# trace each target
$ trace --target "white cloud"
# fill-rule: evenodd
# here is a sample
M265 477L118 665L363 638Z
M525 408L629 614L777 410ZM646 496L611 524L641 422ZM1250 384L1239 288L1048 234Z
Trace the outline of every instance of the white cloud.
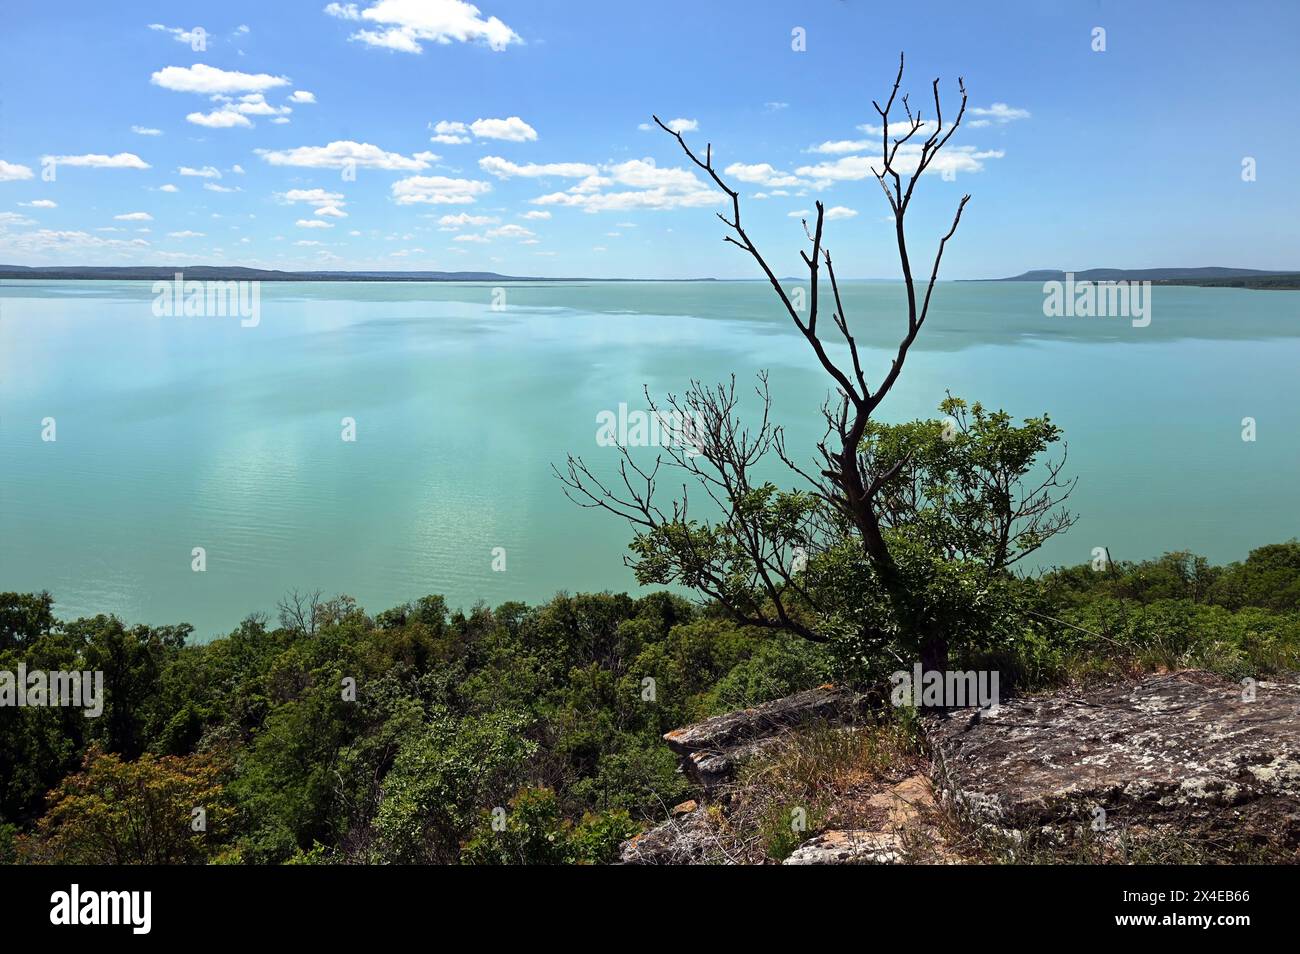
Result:
M666 122L665 125L673 132L677 133L697 131L699 127L699 120L684 118L676 118ZM639 128L645 130L656 129L659 127L646 123L642 123Z
M859 180L875 174L874 169L881 165L881 160L863 156L849 156L830 162L823 162L816 165L800 167L797 171L801 174L823 182L830 181L850 181ZM899 172L905 171L902 165L898 164Z
M99 168L116 168L149 169L150 165L134 154L128 153L120 153L113 155L93 154L55 156L42 156L42 162L52 161L58 165L76 167Z
M186 116L187 121L211 128L249 127L253 125L247 116L267 116L276 117L277 122L293 111L289 106L275 106L267 102L263 93L255 92L242 95L236 100L222 94L212 96L213 100L221 104L213 111L207 114L196 112Z
M440 121L431 127L436 134L431 137L431 141L448 144L462 144L470 141L467 125L461 122L445 121Z
M0 160L0 181L12 181L29 179L33 177L33 173L31 169L25 165L15 164Z
M296 227L314 229L328 229L334 227L332 223L319 220L300 219L295 222Z
M221 172L213 166L205 166L197 169L192 167L182 166L177 169L178 175L208 178L221 178Z
M524 227L514 224L509 224L488 230L487 235L491 237L523 239L528 239L534 237L535 233Z
M170 193L175 193L179 191L178 187L173 184L168 183L159 187L159 191Z
M131 131L139 135L150 136L157 136L162 134L160 129L136 125L131 125Z
M487 119L481 118L469 124L469 129L476 138L500 140L516 142L535 141L538 137L536 130L516 115L502 119L491 118Z
M1005 103L995 102L989 107L974 107L970 110L973 115L986 118L977 121L971 125L986 125L990 121L1003 124L1017 120L1030 118L1030 111L1020 108L1014 108Z
M323 217L332 218L345 218L348 214L336 206L331 205L319 208L314 211L314 215L319 218Z
M313 104L317 102L314 94L305 90L296 90L289 96L289 101L298 104Z
M220 193L230 193L242 191L241 187L226 187L210 181L203 184L203 189L208 191Z
M0 229L6 228L10 226L26 226L35 224L35 220L20 214L6 211L7 212L0 212Z
M482 234L466 233L455 236L453 240L457 242L468 243L485 243L494 238L503 238L520 240L522 244L536 244L535 233L528 229L516 224L509 224L490 229ZM457 217L449 216L443 216L445 220L464 219L467 223L484 217L461 216Z
M253 124L247 117L229 108L223 108L207 113L194 112L187 114L186 118L188 122L210 128L227 128L240 127L251 128Z
M210 94L223 94L257 92L289 84L289 80L285 77L262 73L252 74L236 71L228 71L201 64L195 64L190 67L170 66L151 74L151 83L172 91Z
M235 174L243 175L246 172L240 164L234 164L229 171Z
M136 249L148 247L150 243L143 239L103 239L80 230L55 230L41 229L31 232L14 234L8 238L8 244L13 247L35 252L41 252L84 249Z
M47 199L39 199L28 202L20 202L19 205L23 207L36 208L57 208L57 202Z
M535 141L538 137L537 130L517 116L512 116L505 118L480 118L468 124L462 122L443 120L430 126L435 134L430 141L448 144L462 144L470 141L471 134L474 138L516 142Z
M876 150L880 147L880 140L838 140L823 142L806 150L811 153L826 154L842 154Z
M799 186L807 184L797 177L775 168L767 163L748 164L742 163L733 163L724 170L725 174L743 182L757 184L770 188Z
M912 129L912 122L907 120L900 120L890 124L889 129L889 138L900 138ZM870 123L866 123L855 127L860 131L876 137L878 141L882 138L883 126ZM918 127L915 135L923 138L931 133L937 127L933 121L922 121Z
M803 210L798 210L787 213L788 217L796 218L800 218L808 215L809 210L805 209L801 209Z
M454 215L442 215L437 222L443 231L449 231L468 226L477 227L496 223L500 220L492 216L472 215L468 213L461 213Z
M241 96L238 102L229 103L229 108L244 115L265 116L274 116L287 115L293 111L289 106L274 106L267 102L263 93L252 93Z
M430 163L425 159L387 152L372 144L343 140L332 142L325 146L305 146L279 151L261 149L253 150L270 164L314 168L344 168L351 165L401 171L413 171L427 169Z
M553 217L551 212L542 210L532 210L522 214L522 218L529 220L547 220Z
M497 156L485 156L478 161L481 169L501 179L516 177L534 178L539 177L582 178L595 175L598 171L595 166L582 163L551 163L541 164L531 163L519 165Z
M720 194L709 188L689 170L674 167L660 168L650 158L630 160L602 167L603 175L590 176L567 191L548 194L530 200L535 205L557 205L580 208L587 212L622 211L633 209L667 209L711 205L719 202ZM620 191L605 191L616 186L628 187Z
M608 177L596 174L587 177L569 190L571 193L586 194L595 193L606 187L614 184L614 180Z
M414 176L397 181L391 187L393 196L398 204L403 205L420 203L431 204L472 204L476 197L492 190L489 182L439 176Z
M381 29L360 29L349 37L368 45L410 53L421 53L424 41L445 45L455 42L483 42L498 52L513 43L522 43L521 37L494 15L483 19L478 7L462 0L378 0L362 11L356 3L329 3L324 9L325 13L346 21L372 23Z
M834 161L797 168L796 173L816 181L820 188L837 181L854 181L876 176L875 170L884 164L878 155L873 157L863 156L847 156ZM948 147L936 156L927 168L928 172L972 173L983 170L983 160L1001 158L1006 154L999 150L979 150L972 146ZM901 174L912 174L919 164L921 148L920 143L908 143L900 148L894 160L894 168Z
M188 238L204 237L205 233L189 230L184 230L180 231L167 233L167 237L172 238L177 238L181 239Z
M825 220L830 221L855 217L859 214L856 210L843 206L835 206L825 210L824 216Z
M663 168L657 166L652 158L630 160L606 167L606 170L615 183L642 188L665 188L677 191L689 191L703 185L691 171L675 167Z
M113 219L121 221L152 221L152 216L146 212L133 212L115 215Z
M159 23L148 24L150 30L168 33L177 41L193 48L196 40L201 39L204 45L210 37L203 27L195 27L191 30L177 27L168 27Z
M287 203L301 202L316 205L341 205L344 197L341 193L330 192L319 188L311 189L296 189L276 194L277 198Z

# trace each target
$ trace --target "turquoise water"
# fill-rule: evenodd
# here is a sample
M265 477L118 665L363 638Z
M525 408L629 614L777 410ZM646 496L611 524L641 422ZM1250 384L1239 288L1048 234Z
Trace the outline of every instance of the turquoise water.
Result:
M507 284L504 310L493 310L493 287L479 284L264 283L257 327L241 327L238 318L154 318L150 283L28 282L0 286L0 590L51 590L63 616L112 611L135 623L192 622L203 639L225 632L251 611L271 611L289 588L351 594L371 612L429 593L443 593L453 605L545 599L555 592L635 587L621 560L630 532L610 516L570 505L549 469L572 450L606 473L617 451L595 444L597 413L645 407L642 385L657 394L735 373L746 386L757 369L770 368L776 420L787 426L790 447L813 449L826 382L805 344L758 283ZM1098 545L1119 559L1138 559L1185 547L1222 561L1242 558L1252 547L1300 535L1300 409L1295 381L1300 362L1300 293L1156 287L1150 327L1134 328L1124 319L1048 319L1037 285L956 283L939 286L931 318L882 414L893 421L931 413L947 389L1023 416L1047 411L1066 429L1079 523L1042 553L1044 563L1084 563ZM903 329L901 285L853 282L845 301L877 379ZM207 571L191 571L192 548L206 548ZM1242 418L1257 419L1258 440L1241 440ZM343 417L356 419L356 441L341 440ZM56 421L57 441L42 441L42 421ZM493 548L505 548L505 572L493 570Z

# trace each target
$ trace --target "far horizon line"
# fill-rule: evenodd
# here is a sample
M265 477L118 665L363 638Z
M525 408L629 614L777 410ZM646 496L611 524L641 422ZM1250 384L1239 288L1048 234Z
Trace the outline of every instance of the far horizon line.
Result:
M0 264L0 281L39 278L50 280L72 280L173 281L187 274L209 280L258 280L291 282L332 281L383 282L558 282L669 283L768 283L766 277L722 278L707 276L672 278L513 275L487 270L294 269L268 268L239 265L47 265L35 266ZM1130 279L1156 281L1229 281L1237 279L1300 278L1300 269L1286 270L1218 266L1130 268L1099 267L1079 269L1044 268L1027 270L1011 277L940 279L944 283L969 282L1026 282L1059 281L1072 276L1085 280L1112 281ZM840 279L847 282L900 283L901 277L857 277ZM806 281L806 276L782 276L781 283Z

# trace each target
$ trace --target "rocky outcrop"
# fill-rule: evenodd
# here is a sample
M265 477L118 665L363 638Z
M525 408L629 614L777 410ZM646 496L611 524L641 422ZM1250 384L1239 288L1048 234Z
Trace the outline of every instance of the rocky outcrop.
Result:
M789 865L895 864L901 861L903 848L899 836L892 832L853 830L833 830L815 836L798 847L782 864Z
M845 829L825 831L802 843L782 864L791 865L852 864L895 864L904 861L911 852L909 842L922 838L933 848L939 841L930 824L936 805L930 780L918 774L866 799L863 808L878 810L879 823L872 829Z
M674 809L673 818L623 843L620 852L620 863L640 865L673 865L723 863L727 860L721 851L715 829L715 820L708 808L695 805L690 810L679 813Z
M1100 836L1172 833L1185 844L1215 847L1263 844L1283 847L1283 857L1300 856L1300 684L1292 680L1249 682L1245 687L1205 672L1183 671L1084 692L1066 690L1007 701L992 709L960 709L922 720L933 764L930 773L882 780L877 776L839 792L822 830L811 835L785 860L786 864L886 864L918 861L989 860L970 834L987 833L1025 845L1044 835L1055 845L1075 833L1092 832ZM737 805L744 805L749 793L726 783L744 759L760 754L792 731L814 723L837 725L845 732L868 731L854 727L865 706L864 697L824 687L671 731L664 739L682 757L683 768L700 786L701 799L674 807L669 820L624 845L623 861L644 864L731 863L746 856L734 848L754 840ZM944 839L955 832L963 846L960 857Z
M1010 701L993 710L959 710L928 722L927 735L936 760L936 781L973 822L1016 832L1063 832L1083 824L1098 832L1163 828L1193 839L1280 839L1291 846L1300 841L1300 687L1289 682L1262 682L1243 687L1207 673L1190 671L1148 677L1137 682L1082 694L1062 692Z
M714 717L665 734L664 738L670 748L682 757L684 769L695 782L707 791L733 778L737 767L745 760L761 753L790 729L817 723L844 724L853 722L863 705L863 697L829 687L820 687L750 708Z

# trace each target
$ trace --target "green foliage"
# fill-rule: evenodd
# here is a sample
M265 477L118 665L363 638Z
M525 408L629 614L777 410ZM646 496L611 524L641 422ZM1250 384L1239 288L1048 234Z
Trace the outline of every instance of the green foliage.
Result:
M526 721L520 714L502 713L476 718L461 718L438 714L418 732L404 735L385 784L385 792L375 820L378 848L384 858L407 863L447 863L457 859L460 841L481 805L500 800L519 780L528 757L536 750L534 745L522 737Z
M25 841L18 849L32 861L59 864L173 864L200 863L215 855L223 840L230 838L229 822L231 814L220 782L225 769L220 759L207 755L158 758L148 754L129 762L92 746L79 773L69 775L51 795L49 811L40 821L36 837ZM197 810L204 812L201 826L193 813Z
M938 408L947 417L895 425L869 421L861 449L873 472L895 474L882 485L884 523L916 547L943 560L977 564L994 571L1007 567L1037 549L1047 537L1069 524L1069 516L1054 505L1070 485L1056 482L1056 472L1043 458L1063 435L1046 415L1016 423L1006 411L993 411L949 395Z
M615 862L622 842L639 830L625 811L619 810L597 814L587 813L576 826L563 816L559 801L552 790L545 788L524 788L512 798L503 816L497 811L486 813L473 837L466 844L460 860L466 864L516 865L601 864Z
M0 860L331 864L366 862L600 863L615 859L619 842L692 793L661 735L680 725L837 679L880 687L915 646L892 620L893 607L857 548L845 545L812 556L803 574L825 606L830 645L732 622L716 605L697 608L674 595L561 594L543 605L451 612L439 597L429 597L370 617L345 597L318 604L313 627L248 618L225 637L203 645L188 644L189 627L129 626L107 615L60 623L44 596L0 595L0 619L8 635L0 668L104 669L107 704L99 720L73 708L0 707ZM1144 669L1203 667L1237 678L1300 667L1300 616L1292 595L1300 578L1300 546L1294 542L1255 550L1244 562L1218 568L1186 553L1104 569L1063 568L1036 580L989 572L982 560L940 559L902 525L892 528L900 569L924 614L944 621L961 664L1000 669L1005 691ZM859 743L831 733L810 736L744 784L766 794L753 819L768 857L779 857L798 844L788 809L821 810L824 791L853 784L854 772L873 766L887 773L915 743L906 712ZM210 801L206 834L188 831L189 811ZM504 829L491 827L495 807L506 808ZM127 834L150 831L147 849Z
M654 510L637 520L629 559L641 583L683 585L724 606L733 618L831 645L838 679L865 685L902 663L924 656L937 665L945 654L1009 651L1023 626L1012 567L1070 526L1074 517L1061 507L1074 485L1062 477L1064 461L1048 457L1063 435L1046 415L1016 421L1008 414L950 396L938 408L946 417L893 424L868 419L857 448L856 477L835 476L845 464L837 458L818 469L832 480L813 493L750 482L749 469L769 448L767 428L747 443L720 442L706 457L710 472L681 464L701 482L715 504L713 519L689 516L679 501L668 516ZM730 436L732 395L726 390L691 393L717 416L721 430ZM582 471L574 469L566 486L583 488ZM784 457L780 436L771 435L772 443Z
M54 598L47 592L36 594L5 593L0 593L0 652L28 644L53 628L55 621L52 610Z

